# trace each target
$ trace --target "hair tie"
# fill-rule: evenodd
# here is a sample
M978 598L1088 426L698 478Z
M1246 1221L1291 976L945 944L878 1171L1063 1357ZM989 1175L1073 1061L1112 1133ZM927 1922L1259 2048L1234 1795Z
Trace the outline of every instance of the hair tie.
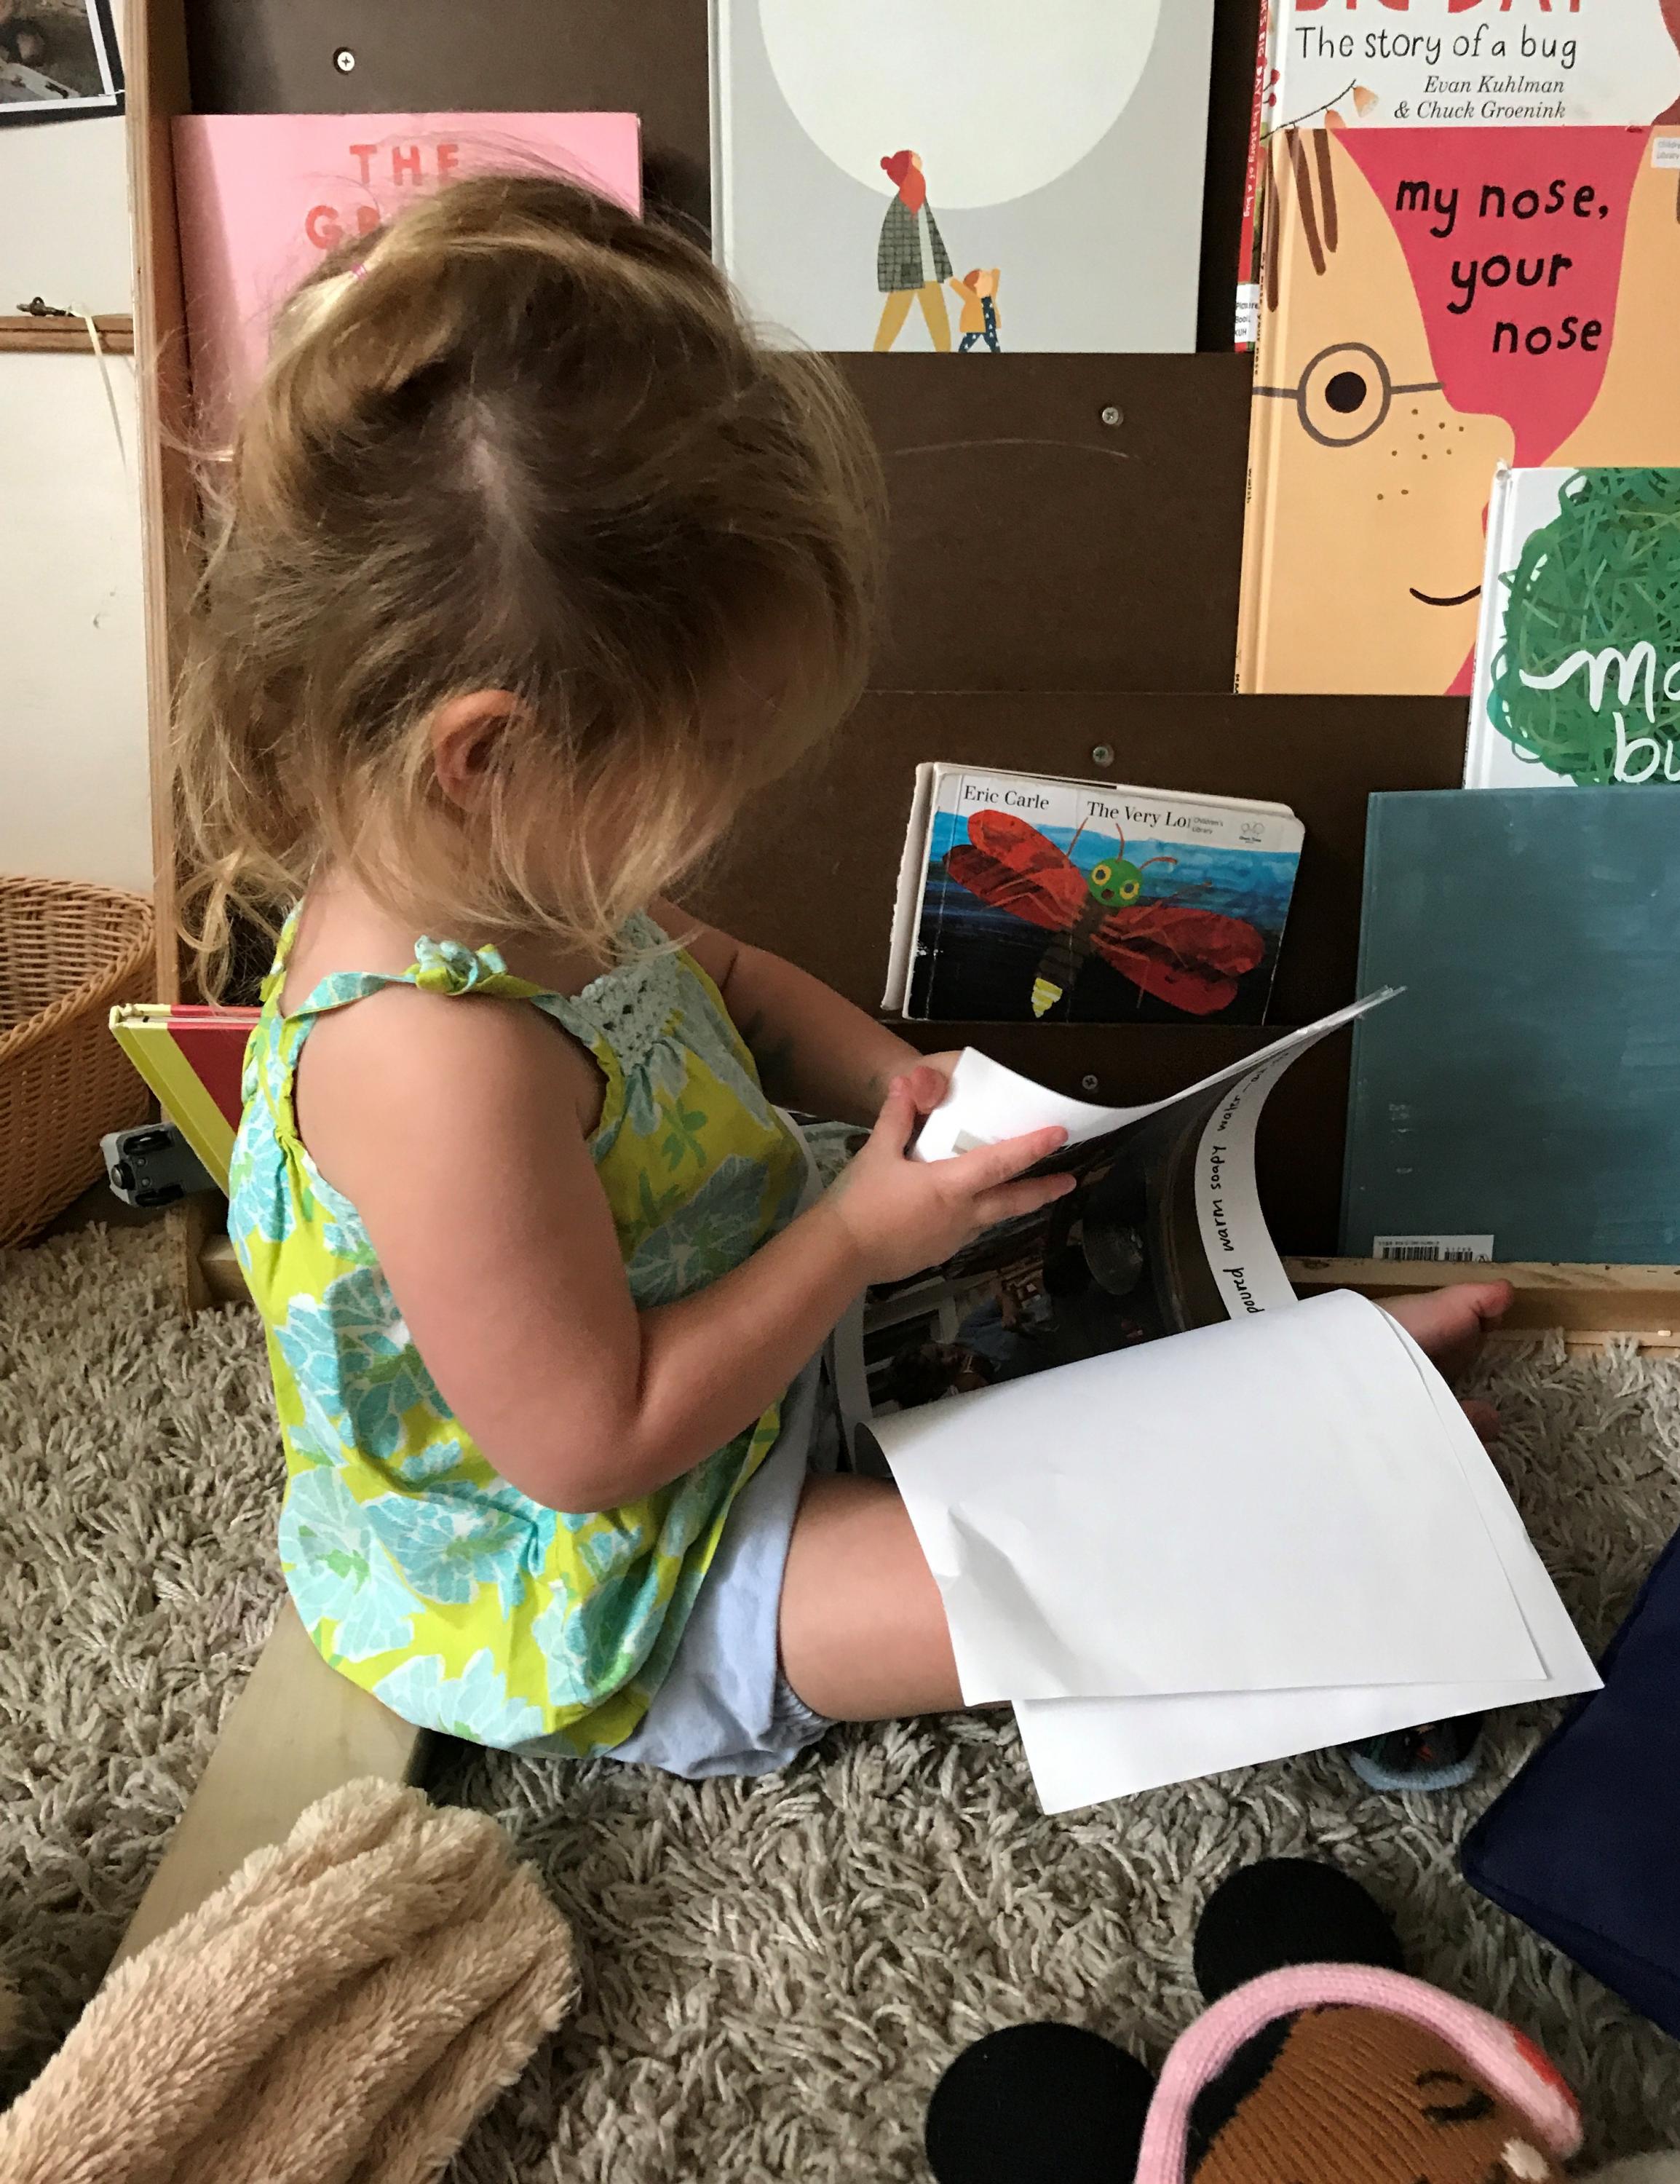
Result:
M356 280L360 280L365 276L367 265L364 261L354 264L350 269L351 277Z

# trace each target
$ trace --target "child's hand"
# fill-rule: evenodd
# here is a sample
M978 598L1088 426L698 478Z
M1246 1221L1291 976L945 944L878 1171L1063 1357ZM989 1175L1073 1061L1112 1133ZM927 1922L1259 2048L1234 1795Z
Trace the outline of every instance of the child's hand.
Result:
M913 1079L921 1079L928 1071L936 1073L940 1081L936 1096L930 1100L921 1095L925 1087L913 1087L913 1096L916 1099L919 1113L924 1115L943 1102L949 1093L951 1075L964 1050L956 1049L921 1056L919 1066L913 1066L908 1074Z
M892 1083L870 1140L831 1189L828 1204L856 1247L866 1283L899 1279L941 1262L996 1223L1034 1212L1074 1188L1074 1178L1065 1175L1018 1180L1024 1170L1060 1149L1067 1134L1060 1126L1052 1126L945 1160L920 1164L904 1157L919 1118L941 1102L948 1087L938 1070L922 1065Z

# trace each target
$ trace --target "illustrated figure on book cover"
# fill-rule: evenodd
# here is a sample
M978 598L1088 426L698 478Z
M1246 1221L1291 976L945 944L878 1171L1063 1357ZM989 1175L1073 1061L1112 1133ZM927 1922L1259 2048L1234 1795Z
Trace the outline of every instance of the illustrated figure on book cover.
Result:
M1270 219L1255 390L1239 667L1243 688L1261 691L1467 692L1481 588L1484 515L1496 465L1680 464L1680 345L1673 338L1673 298L1680 290L1680 142L1653 128L1359 129L1281 130L1268 143Z
M959 353L966 353L978 342L983 341L992 354L1001 354L999 336L1000 309L997 298L1000 280L999 268L972 269L960 281L953 279L948 284L961 299Z
M1510 459L1511 433L1502 418L1458 410L1442 385L1398 235L1335 131L1285 131L1271 141L1269 200L1277 232L1267 253L1260 353L1255 385L1256 491L1245 548L1244 590L1259 584L1255 685L1270 689L1445 690L1474 642L1482 562L1482 518L1496 464ZM1280 311L1280 264L1288 256L1288 309Z
M1126 858L1124 843L1086 871L1067 852L1014 814L995 810L973 812L967 819L967 840L952 844L945 860L948 876L982 901L1054 933L1032 973L1030 1003L1034 1017L1043 1017L1071 992L1093 956L1109 963L1142 991L1195 1016L1215 1014L1236 999L1238 979L1260 964L1266 950L1261 934L1249 922L1177 900L1148 898L1143 871L1150 865L1177 865L1177 858L1161 854L1135 866Z
M942 285L953 276L951 262L927 198L927 183L921 158L911 149L900 149L879 162L897 189L884 214L877 248L877 287L886 297L874 344L876 351L890 349L904 324L913 297L919 303L936 350L950 349L950 326Z

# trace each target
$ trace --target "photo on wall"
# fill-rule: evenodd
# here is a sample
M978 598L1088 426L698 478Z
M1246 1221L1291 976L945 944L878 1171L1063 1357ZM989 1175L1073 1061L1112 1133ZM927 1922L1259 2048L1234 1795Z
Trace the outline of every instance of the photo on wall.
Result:
M0 0L0 126L120 114L124 106L124 81L108 0Z

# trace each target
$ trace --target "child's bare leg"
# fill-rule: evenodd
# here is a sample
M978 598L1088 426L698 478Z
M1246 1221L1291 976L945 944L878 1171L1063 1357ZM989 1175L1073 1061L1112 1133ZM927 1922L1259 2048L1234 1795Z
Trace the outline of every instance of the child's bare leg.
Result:
M783 1674L797 1695L814 1711L836 1719L876 1720L956 1709L963 1705L942 1600L896 1489L886 1481L841 1475L814 1477L806 1486L792 1536L781 1595L780 1633Z

